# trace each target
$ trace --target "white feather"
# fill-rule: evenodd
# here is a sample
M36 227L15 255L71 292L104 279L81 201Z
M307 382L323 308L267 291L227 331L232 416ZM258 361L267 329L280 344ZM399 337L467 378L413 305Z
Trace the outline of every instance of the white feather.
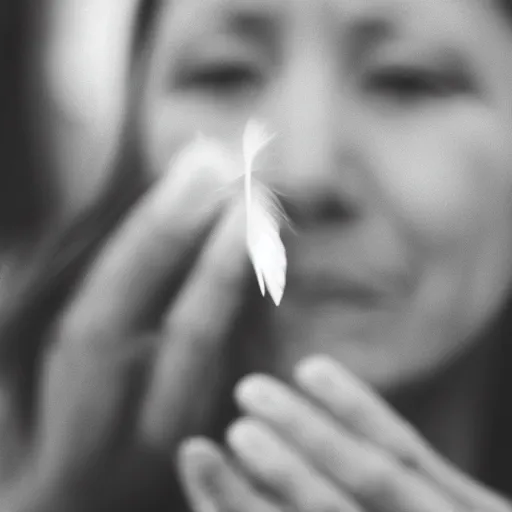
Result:
M275 137L267 133L263 124L251 119L247 124L243 140L243 152L245 167L245 183L247 230L247 242L248 252L254 268L261 293L264 297L267 289L274 302L278 307L282 299L285 290L287 261L285 248L280 237L280 229L279 206L275 197L263 184L259 183L252 187L252 176L253 164L256 157L268 144Z
M260 182L252 183L254 162L259 153L272 141L274 135L268 133L263 123L251 119L246 126L243 137L243 155L245 186L247 232L247 249L255 271L259 287L263 296L268 291L275 304L279 305L282 299L286 282L287 261L285 248L280 237L280 222L281 218L279 202L272 192ZM198 133L195 139L182 150L173 161L173 173L181 173L185 175L193 169L203 168L207 172L219 173L226 183L234 180L241 175L239 161L219 140L206 137Z

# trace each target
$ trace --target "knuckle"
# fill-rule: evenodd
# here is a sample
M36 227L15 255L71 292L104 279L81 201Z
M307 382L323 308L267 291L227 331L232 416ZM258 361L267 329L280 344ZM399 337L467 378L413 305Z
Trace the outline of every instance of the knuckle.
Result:
M271 457L267 457L263 462L265 465L264 471L267 476L267 480L272 483L272 486L278 490L278 492L284 496L294 496L297 492L297 487L302 483L294 467L282 459L273 456Z
M307 512L340 512L349 509L349 504L346 499L344 499L332 485L323 480L320 480L315 482L310 489L305 489L300 497L301 499L301 509Z
M357 427L366 423L368 419L368 415L365 408L357 397L344 397L344 402L342 406L342 410L345 417L349 420L351 424Z
M421 472L423 466L420 458L418 454L414 453L408 448L399 445L394 450L396 458L399 462L404 468L413 472Z
M388 495L390 491L393 487L399 476L398 467L391 459L384 455L380 454L372 454L362 466L362 468L354 484L354 492L358 495L371 500L378 499Z
M301 444L312 447L312 452L316 454L316 457L320 464L329 471L338 472L338 469L342 463L342 456L336 446L336 437L331 431L320 428L312 428L310 433L305 433L304 425L298 419L292 427L295 431L295 435L297 439L301 440ZM284 416L286 411L282 411Z
M342 512L343 508L342 504L337 500L333 496L333 498L326 497L328 498L322 498L311 508L311 512Z

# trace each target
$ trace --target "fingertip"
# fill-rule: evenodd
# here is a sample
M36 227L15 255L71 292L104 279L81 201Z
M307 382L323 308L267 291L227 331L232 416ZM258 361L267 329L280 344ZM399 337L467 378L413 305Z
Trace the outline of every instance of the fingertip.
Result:
M198 437L185 440L178 448L178 471L184 490L195 510L200 511L211 511L215 510L212 504L213 497L217 494L216 490L218 486L218 476L222 468L222 457L213 442L207 439Z
M268 431L260 421L252 417L244 417L237 420L227 428L225 437L227 445L238 455L244 456L245 455L264 452L268 447Z
M215 448L213 442L205 438L199 437L185 439L178 447L178 456L179 460L183 460L187 459L192 460L210 460L215 453Z
M215 473L222 462L222 459L217 448L213 442L205 438L198 437L194 438L190 438L182 442L177 451L177 457L179 472L187 479L205 482Z
M243 406L253 401L254 397L258 396L262 390L266 390L273 381L273 379L263 374L253 373L255 374L250 374L242 378L235 386L233 393L234 399L239 406Z
M339 366L333 358L327 355L321 354L314 354L316 355L309 356L299 362L294 369L293 376L298 383L306 384L316 382L323 377L324 377L338 371Z

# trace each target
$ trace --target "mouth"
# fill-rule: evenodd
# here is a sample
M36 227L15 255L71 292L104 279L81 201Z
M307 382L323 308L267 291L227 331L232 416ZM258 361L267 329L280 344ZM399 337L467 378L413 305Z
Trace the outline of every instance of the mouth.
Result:
M289 256L286 294L292 295L294 300L307 305L328 303L352 310L387 309L392 308L410 294L412 285L410 268L404 251L399 251L401 246L395 243L392 237L388 242L385 229L345 230L331 229L313 231L304 230L299 238L290 236L285 242Z
M376 286L374 283L363 281L351 275L341 275L337 272L309 271L298 274L294 273L288 277L287 293L292 294L302 302L308 303L312 302L316 303L324 301L337 302L346 306L350 306L363 309L374 308L382 305L387 296L389 296L389 291Z

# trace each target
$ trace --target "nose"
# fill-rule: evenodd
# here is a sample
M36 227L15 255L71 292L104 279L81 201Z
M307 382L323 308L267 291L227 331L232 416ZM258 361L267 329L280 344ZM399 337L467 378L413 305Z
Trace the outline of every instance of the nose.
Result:
M354 205L349 193L348 151L350 135L349 116L341 117L343 94L333 65L328 54L318 42L306 48L300 44L301 52L295 55L282 81L276 104L279 119L277 123L281 145L281 169L276 175L276 188L281 191L287 213L297 221L305 222L347 219L353 214Z

